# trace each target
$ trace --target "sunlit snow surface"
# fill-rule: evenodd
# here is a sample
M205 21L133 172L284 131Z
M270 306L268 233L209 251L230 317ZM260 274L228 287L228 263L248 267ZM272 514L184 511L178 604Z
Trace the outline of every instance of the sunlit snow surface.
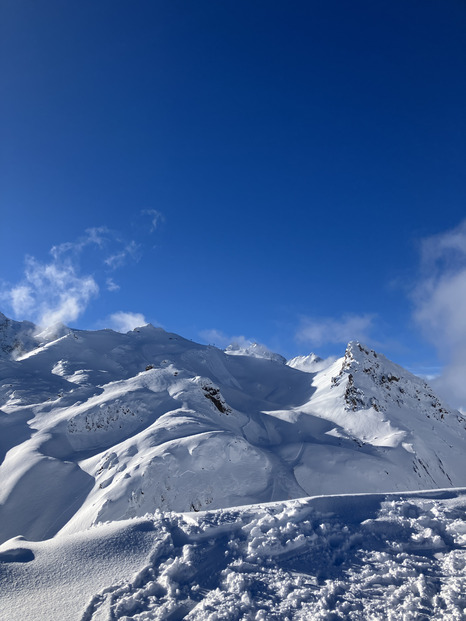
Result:
M465 619L466 487L466 419L437 398L426 382L359 343L350 343L343 358L324 361L312 355L288 361L257 346L224 351L192 342L149 325L126 334L69 330L65 327L36 337L33 325L0 318L0 621L20 620L205 619Z
M411 494L336 496L319 497L260 506L189 514L161 513L133 520L94 527L88 531L37 543L13 540L0 547L0 598L5 619L108 621L116 619L153 620L179 619L196 620L309 619L398 620L442 619L460 621L466 614L466 489Z

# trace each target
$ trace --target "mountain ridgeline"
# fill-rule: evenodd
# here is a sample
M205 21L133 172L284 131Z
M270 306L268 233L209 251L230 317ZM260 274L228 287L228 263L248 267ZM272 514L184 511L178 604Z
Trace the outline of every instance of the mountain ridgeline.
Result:
M124 335L110 330L84 331L61 328L57 335L38 332L33 324L13 321L0 314L0 542L20 534L31 540L41 540L59 533L73 533L102 522L144 515L158 510L197 511L325 494L407 491L466 486L464 455L466 444L466 422L462 415L439 399L426 382L358 342L350 342L343 357L329 364L314 355L286 360L260 347L218 349L201 345L147 324Z

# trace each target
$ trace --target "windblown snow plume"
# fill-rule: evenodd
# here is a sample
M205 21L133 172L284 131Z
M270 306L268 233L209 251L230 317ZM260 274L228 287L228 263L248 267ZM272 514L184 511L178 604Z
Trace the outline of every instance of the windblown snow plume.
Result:
M145 318L141 313L136 313L130 312L121 311L114 313L110 316L109 321L110 327L117 331L125 333L138 327L142 327L148 323Z

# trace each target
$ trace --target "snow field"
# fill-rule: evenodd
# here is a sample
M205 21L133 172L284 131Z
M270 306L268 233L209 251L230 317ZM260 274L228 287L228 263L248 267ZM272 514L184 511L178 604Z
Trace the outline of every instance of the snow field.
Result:
M42 543L13 540L0 547L0 598L10 611L9 621L23 620L20 602L30 603L38 621L52 618L87 621L119 620L134 621L178 619L219 621L244 620L327 620L405 620L436 619L460 621L466 616L466 489L393 495L371 494L317 497L259 506L187 514L161 513L131 521L99 526L75 535L58 537ZM61 557L61 574L68 577L68 583L56 582L56 560ZM14 549L22 550L23 562L12 562ZM93 579L97 588L89 594ZM58 617L50 616L52 610L59 613Z

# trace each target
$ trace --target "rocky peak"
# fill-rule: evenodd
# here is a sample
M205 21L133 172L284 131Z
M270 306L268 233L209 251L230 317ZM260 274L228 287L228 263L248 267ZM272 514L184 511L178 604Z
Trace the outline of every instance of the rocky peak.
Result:
M383 355L356 341L348 343L340 371L331 381L333 387L346 384L344 396L347 410L354 411L371 408L375 410L384 412L394 406L401 409L413 409L423 412L427 418L434 418L438 420L455 417L461 422L466 421L457 411L450 408L437 397L429 385L421 378L412 374L389 360Z

